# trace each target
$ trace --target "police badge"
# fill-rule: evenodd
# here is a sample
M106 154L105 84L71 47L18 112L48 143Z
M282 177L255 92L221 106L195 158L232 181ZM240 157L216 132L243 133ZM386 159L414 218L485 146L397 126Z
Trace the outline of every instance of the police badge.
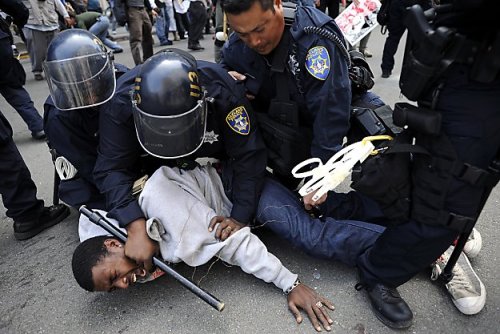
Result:
M250 121L246 110L244 106L240 106L233 109L226 117L226 121L230 128L237 133L243 135L248 135L250 131Z
M328 51L324 46L315 46L309 50L306 57L306 61L305 66L308 72L314 77L320 80L325 80L330 72L330 59Z

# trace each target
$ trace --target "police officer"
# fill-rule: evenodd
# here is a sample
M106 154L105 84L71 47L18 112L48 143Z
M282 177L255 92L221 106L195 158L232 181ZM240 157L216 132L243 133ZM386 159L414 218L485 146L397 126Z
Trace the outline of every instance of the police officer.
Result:
M268 111L267 116L259 114L260 125L269 150L269 160L274 173L289 176L292 167L310 156L319 157L324 163L340 149L349 128L351 97L351 86L349 66L350 58L340 30L332 19L317 9L307 6L292 6L279 0L248 0L244 1L224 0L222 4L230 25L235 32L224 47L222 63L225 67L238 73L230 72L238 79L244 80L249 93L255 97L252 103L256 111ZM304 199L307 208L321 204L325 198L313 203L310 196ZM362 93L363 98L380 106L382 102ZM359 70L368 81L372 80L367 68ZM288 137L290 141L283 140Z
M128 70L124 65L114 64L112 54L106 50L100 39L88 31L80 29L72 29L61 32L54 38L48 48L47 57L44 66L51 95L46 100L44 106L44 128L48 138L48 144L57 157L55 161L56 169L61 179L58 189L58 197L71 206L78 207L85 204L92 208L105 209L105 197L96 189L93 172L97 155L99 119L99 112L102 107L114 94L116 85L115 76L119 76Z
M222 177L225 189L234 204L230 216L222 219L217 229L225 229L224 239L252 220L254 215L266 165L266 150L255 124L253 112L246 98L243 86L232 79L224 69L214 64L196 60L186 52L174 49L167 49L153 56L142 65L131 70L119 79L117 92L100 116L100 143L94 176L99 189L106 195L108 214L128 230L128 240L125 246L127 256L149 269L152 264L147 261L155 251L156 246L150 239L145 237L145 217L132 192L133 184L144 172L150 174L159 166L168 164L184 168L195 166L194 159L201 157L217 158L223 160Z
M30 96L23 86L25 85L26 74L22 66L13 54L12 46L14 42L12 34L10 30L10 22L6 19L0 16L0 93L7 101L19 114L27 125L34 139L40 140L45 138L42 118L34 106ZM29 15L29 12L22 2L13 0L2 0L2 8L5 8L5 12L14 17L13 21L21 30L26 22Z
M359 257L358 262L361 283L366 289L377 318L389 327L406 328L412 324L413 314L396 289L425 268L450 246L459 233L468 233L472 229L491 190L499 180L500 122L500 26L496 17L499 7L496 1L450 1L441 1L442 6L425 16L420 6L411 6L406 15L410 38L407 45L400 85L403 94L412 100L418 101L419 107L415 114L417 123L407 119L403 122L415 133L416 143L426 148L431 155L415 156L412 168L412 196L410 220L398 225L388 227L379 239ZM459 284L448 286L453 302L465 314L474 314L480 311L484 305L486 292L476 275L469 275ZM417 120L424 115L434 115L439 131L429 134L429 129ZM434 19L428 24L426 17ZM412 108L407 106L406 111L411 112Z
M31 178L29 171L12 138L12 128L4 116L0 111L0 155L3 157L0 160L0 192L5 207L7 208L6 215L14 220L14 235L16 239L21 240L29 239L46 229L60 222L69 215L69 209L63 205L56 205L48 207L44 207L44 202L36 197L36 186ZM27 11L23 4L16 1L4 0L0 0L0 8L8 14L14 16L14 22L21 26L27 21ZM12 54L11 45L9 42L8 47ZM8 38L4 38L0 35L2 42ZM8 65L2 62L1 66Z

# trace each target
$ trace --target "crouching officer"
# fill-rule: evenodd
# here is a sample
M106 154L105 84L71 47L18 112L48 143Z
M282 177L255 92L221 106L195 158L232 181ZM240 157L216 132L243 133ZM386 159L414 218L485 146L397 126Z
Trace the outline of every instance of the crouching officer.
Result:
M341 148L350 126L351 105L380 107L383 103L378 97L366 91L373 86L372 75L362 54L358 53L354 55L356 63L352 62L341 33L334 20L313 7L299 6L279 0L224 0L222 4L229 24L235 33L231 35L223 50L221 63L238 79L244 80L249 93L254 96L252 103L259 119L259 125L269 150L269 162L274 174L282 175L281 180L287 182L291 176L291 169L298 163L312 156L321 159L324 163ZM313 204L319 205L320 201L312 203L311 196L304 198L306 205ZM354 102L350 85L356 88L356 97Z
M218 158L223 161L222 178L226 192L233 203L230 217L221 217L218 228L225 231L222 235L224 239L253 220L266 167L266 149L255 125L254 115L246 97L244 87L232 79L224 69L215 64L196 60L189 54L180 50L168 49L158 53L120 78L116 94L100 115L100 143L94 175L99 189L106 195L108 216L117 220L128 231L128 240L125 246L126 255L147 269L151 268L150 260L157 247L145 232L146 227L145 216L132 192L134 183L144 172L150 175L161 165L170 165L185 169L196 165L195 159L202 157Z
M406 18L409 34L400 82L402 93L411 100L418 102L418 107L408 104L396 104L394 120L410 129L417 143L429 153L416 155L412 163L410 206L407 220L388 228L357 260L361 282L366 289L376 316L386 325L393 328L406 328L412 324L413 314L396 289L436 260L450 245L459 233L466 239L478 218L485 202L499 178L500 118L500 26L495 17L499 7L496 1L442 0L440 6L424 13L418 5L408 8ZM458 285L447 279L447 287L453 302L462 313L477 314L485 305L486 289L472 270L453 273L462 277ZM466 258L463 265L471 267ZM457 265L465 255L461 253Z
M48 144L53 154L55 166L61 181L58 187L58 197L68 204L77 207L85 204L92 208L105 209L105 198L96 188L93 174L97 153L97 147L99 139L98 125L100 108L113 96L116 86L116 78L128 70L125 66L113 63L113 56L96 36L89 32L81 29L72 29L61 32L53 39L48 48L44 68L51 95L46 100L44 106L44 129L48 139Z

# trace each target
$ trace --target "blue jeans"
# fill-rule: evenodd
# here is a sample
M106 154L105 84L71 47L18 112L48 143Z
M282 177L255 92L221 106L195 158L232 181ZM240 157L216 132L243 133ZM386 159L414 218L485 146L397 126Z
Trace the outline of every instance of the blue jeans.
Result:
M107 38L108 28L109 30L110 23L109 19L105 16L100 16L97 20L88 30L99 38L103 43L105 45L113 50L121 49L120 45L112 41Z
M280 237L288 241L313 256L328 259L338 260L350 266L354 266L359 255L372 245L383 231L385 227L354 220L339 220L327 214L321 219L311 217L305 210L298 198L288 189L273 179L268 178L265 183L258 207L256 220L260 224L276 233ZM331 201L335 200L336 194L331 192ZM336 214L334 209L330 214Z
M169 23L169 19L168 14L166 10L166 8L160 8L161 12L159 13L161 14L156 17L155 28L156 26L156 33L158 38L160 42L160 44L164 43L168 41L168 37L169 29L168 31Z

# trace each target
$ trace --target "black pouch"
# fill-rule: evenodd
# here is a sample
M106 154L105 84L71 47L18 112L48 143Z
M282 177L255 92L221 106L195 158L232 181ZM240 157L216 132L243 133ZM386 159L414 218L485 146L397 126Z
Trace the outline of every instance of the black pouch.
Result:
M291 170L299 163L310 157L310 150L312 139L312 134L310 129L302 127L291 127L284 124L273 119L266 113L256 113L260 129L264 140L268 149L268 157L269 165L273 170L274 173L285 176L291 175Z
M422 148L411 144L412 137L409 133L404 131L398 135L392 140L381 142L377 147L379 153L369 157L361 164L357 164L353 169L351 187L357 191L371 198L377 202L384 214L392 224L402 223L408 220L410 216L411 198L411 155L418 153L428 153Z

